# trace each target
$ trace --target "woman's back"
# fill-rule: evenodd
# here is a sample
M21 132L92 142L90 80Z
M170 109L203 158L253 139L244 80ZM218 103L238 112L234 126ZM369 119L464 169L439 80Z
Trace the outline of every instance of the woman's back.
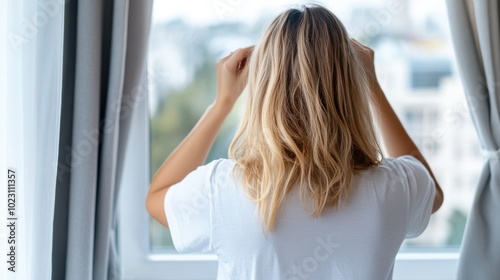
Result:
M176 249L180 252L214 252L219 258L218 279L391 279L394 259L404 238L417 236L424 230L430 217L435 190L432 178L422 164L410 155L397 158L387 158L381 165L357 173L353 178L349 202L340 204L338 209L328 208L317 218L312 217L313 206L308 213L302 206L297 188L293 188L279 209L279 220L274 230L265 236L262 231L257 205L246 196L238 180L233 174L234 162L228 159L216 160L193 171L182 181L170 188L165 199L165 209Z

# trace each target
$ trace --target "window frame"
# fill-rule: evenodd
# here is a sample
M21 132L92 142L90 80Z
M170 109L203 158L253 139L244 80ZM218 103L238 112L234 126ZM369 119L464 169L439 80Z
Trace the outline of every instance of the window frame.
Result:
M137 100L133 110L128 142L125 149L124 166L120 183L120 195L118 205L118 234L119 250L122 263L122 274L125 279L141 279L145 280L164 279L189 279L196 280L216 278L218 262L216 255L206 254L179 254L172 251L172 253L160 254L150 252L149 217L145 207L145 201L149 186L150 126L149 103L147 96L141 100ZM449 279L454 279L458 264L459 253L457 249L431 252L413 251L404 248L397 255L394 268L393 279L403 280L418 279L436 280Z

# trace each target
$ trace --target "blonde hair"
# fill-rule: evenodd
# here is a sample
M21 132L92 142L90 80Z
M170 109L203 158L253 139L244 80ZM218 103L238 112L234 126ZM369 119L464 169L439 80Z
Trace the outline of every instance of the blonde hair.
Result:
M325 8L315 5L285 11L272 22L263 36L259 45L255 47L250 57L247 89L248 97L245 113L229 149L229 157L236 163L235 172L240 173L244 191L258 206L263 227L273 231L278 211L287 193L294 187L299 187L302 206L314 201L316 207L312 215L317 218L326 207L335 206L348 198L352 177L357 170L363 170L380 163L381 153L374 130L369 102L370 93L365 75L345 28L337 17Z

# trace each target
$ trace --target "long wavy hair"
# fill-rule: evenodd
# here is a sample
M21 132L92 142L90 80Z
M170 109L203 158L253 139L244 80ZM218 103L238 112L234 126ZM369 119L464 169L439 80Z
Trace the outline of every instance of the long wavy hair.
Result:
M328 207L338 207L340 201L347 200L353 175L357 171L367 169L380 163L382 155L375 133L370 106L370 90L362 67L345 27L335 15L324 7L313 5L285 11L272 22L250 56L247 88L248 98L243 118L229 149L229 157L236 163L234 171L240 174L245 193L257 203L263 228L271 231L275 228L277 213L287 194L295 187L299 187L302 206L314 203L315 209L312 214L316 218Z

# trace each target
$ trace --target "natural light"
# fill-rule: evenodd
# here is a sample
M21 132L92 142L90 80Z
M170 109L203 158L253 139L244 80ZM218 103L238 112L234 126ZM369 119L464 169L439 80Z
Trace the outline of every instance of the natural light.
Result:
M4 221L0 230L1 280L63 279L80 280L348 279L353 280L500 280L500 54L500 2L496 0L135 0L8 0L0 2L0 165L4 173L0 204Z
M457 266L458 250L463 236L465 224L482 163L479 145L471 120L456 67L444 1L385 1L319 1L334 12L344 23L351 36L374 49L377 74L384 91L409 133L430 163L446 195L445 203L439 212L432 216L426 231L418 238L405 241L396 260L394 279L452 279ZM164 160L188 133L215 96L216 82L214 65L221 57L237 48L255 44L272 18L285 8L297 5L297 1L192 1L172 2L157 0L154 5L148 60L149 101L147 109L150 115L149 138L136 140L149 142L150 167L146 168L149 180ZM124 209L122 214L134 216L144 221L125 222L122 229L128 254L126 262L151 278L165 270L171 273L166 279L213 279L217 272L217 257L213 255L180 255L174 248L169 231L146 215L133 214L133 209ZM227 150L242 111L234 109L222 128L206 161L227 157ZM146 158L137 151L132 151L132 161L140 161ZM138 248L130 245L133 237L143 236ZM126 175L127 184L144 184ZM149 130L137 126L135 133L141 134ZM135 197L133 193L125 195L131 199ZM134 190L136 196L142 193Z

